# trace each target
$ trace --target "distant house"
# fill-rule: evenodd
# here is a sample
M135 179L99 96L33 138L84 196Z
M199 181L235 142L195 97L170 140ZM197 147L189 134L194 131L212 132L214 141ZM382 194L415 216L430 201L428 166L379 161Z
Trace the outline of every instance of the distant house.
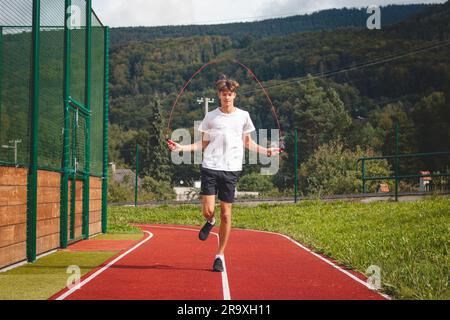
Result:
M422 191L430 191L432 177L428 175L430 175L430 171L419 171L419 173L421 176L419 180L419 190Z
M386 183L379 183L377 187L377 193L389 193L390 189L389 191L389 185Z
M136 185L135 184L135 172L130 169L115 169L117 170L113 171L112 176L113 181L120 184L124 184L132 186ZM141 183L141 180L138 176L138 184L140 187Z

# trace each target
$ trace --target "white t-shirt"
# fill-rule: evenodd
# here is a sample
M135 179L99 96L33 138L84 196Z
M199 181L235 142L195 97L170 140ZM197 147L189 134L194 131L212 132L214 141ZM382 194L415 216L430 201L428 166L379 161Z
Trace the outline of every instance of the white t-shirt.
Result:
M210 141L204 151L203 158L202 167L213 170L228 171L242 171L242 165L244 157L244 144L243 135L256 130L248 112L238 108L232 113L228 114L224 113L218 108L206 114L198 129L200 132L205 133L205 139Z

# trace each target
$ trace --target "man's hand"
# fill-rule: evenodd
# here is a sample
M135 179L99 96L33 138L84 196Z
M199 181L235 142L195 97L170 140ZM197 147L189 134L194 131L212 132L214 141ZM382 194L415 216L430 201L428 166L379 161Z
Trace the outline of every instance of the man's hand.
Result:
M283 149L279 148L267 148L267 156L270 157L274 156L283 152Z
M170 140L167 140L168 148L172 151L181 151L182 149L181 145L177 143L176 143L172 140L168 139Z

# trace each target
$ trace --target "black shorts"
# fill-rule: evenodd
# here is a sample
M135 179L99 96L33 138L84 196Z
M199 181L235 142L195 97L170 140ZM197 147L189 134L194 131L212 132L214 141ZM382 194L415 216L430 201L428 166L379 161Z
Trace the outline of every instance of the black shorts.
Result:
M228 203L233 203L234 201L236 185L240 176L241 171L221 171L208 169L201 167L201 195L218 195L219 200Z

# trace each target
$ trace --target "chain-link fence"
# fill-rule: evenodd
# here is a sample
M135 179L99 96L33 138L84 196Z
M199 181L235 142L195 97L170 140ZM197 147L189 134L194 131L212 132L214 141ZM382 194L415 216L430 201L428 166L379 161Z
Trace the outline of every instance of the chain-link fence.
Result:
M28 229L33 229L33 213L35 221L37 178L38 170L61 173L61 219L67 219L68 180L82 180L84 185L83 192L83 204L84 216L88 218L84 226L84 236L89 236L89 201L89 180L95 177L106 180L107 174L107 144L108 90L107 86L108 36L109 29L103 25L91 8L91 0L0 0L0 166L7 167L28 168L27 217ZM68 233L61 230L61 242L64 247L67 242L63 235ZM106 201L106 181L103 194Z
M32 103L30 96L32 44L32 12L33 0L24 1L0 0L1 9L0 14L0 142L2 146L0 154L0 162L5 165L29 166L30 110ZM65 50L65 6L67 1L40 0L39 54L39 85L38 160L39 168L62 170L62 157L64 118ZM90 133L91 147L90 173L97 176L102 176L102 166L103 124L105 53L104 49L105 29L95 14L92 11L91 44L91 90L90 105L91 129ZM69 97L72 112L76 113L79 106L86 108L86 4L85 0L68 1L74 17L69 22L74 22L69 28L70 37L69 64ZM79 136L87 129L80 127L79 119L87 116L80 112L73 120L78 120L77 127ZM81 150L85 145L77 138L76 150ZM78 159L83 160L82 154Z

